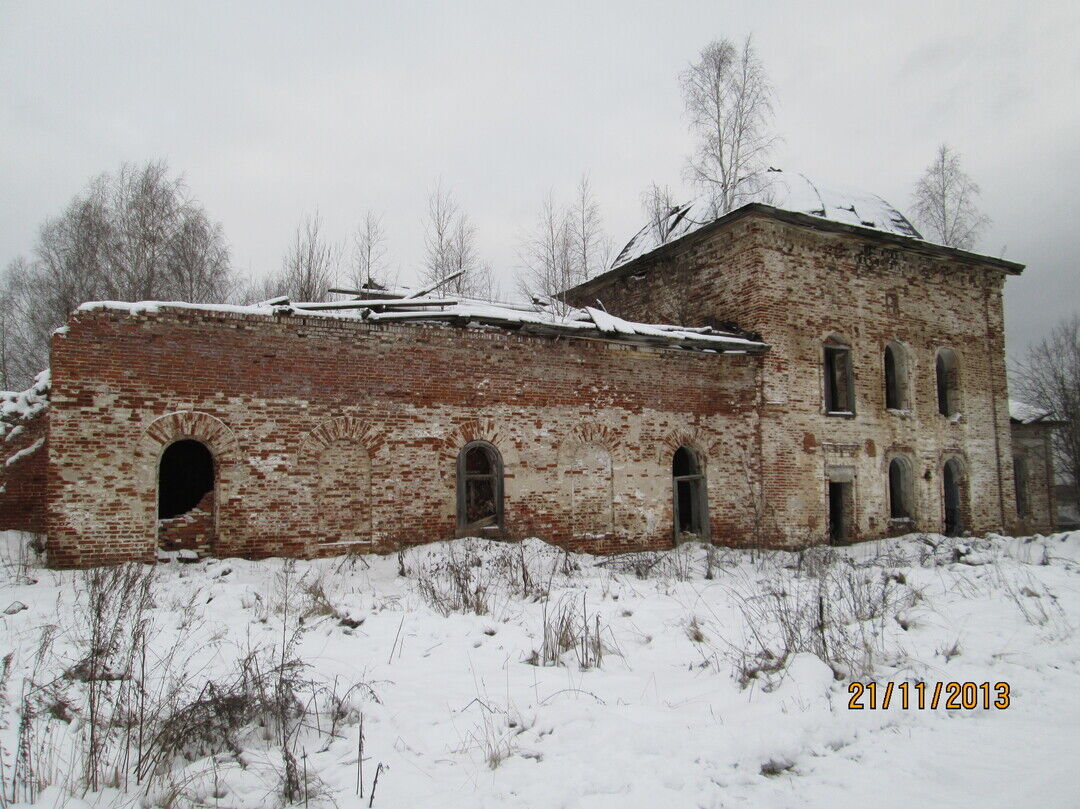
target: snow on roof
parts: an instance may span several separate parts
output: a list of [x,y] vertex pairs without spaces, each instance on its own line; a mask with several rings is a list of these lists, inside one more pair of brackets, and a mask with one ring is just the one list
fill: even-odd
[[1052,420],[1053,415],[1052,412],[1037,408],[1020,401],[1009,399],[1009,410],[1011,420],[1024,424],[1030,424],[1047,420]]
[[732,332],[706,327],[688,327],[664,324],[647,324],[624,320],[601,310],[588,307],[580,309],[561,306],[553,301],[542,301],[531,304],[515,304],[444,295],[428,298],[424,293],[431,290],[411,291],[406,287],[391,290],[356,289],[354,299],[325,302],[294,302],[283,296],[258,304],[246,306],[147,301],[133,303],[109,301],[87,302],[76,311],[109,309],[140,313],[154,313],[166,308],[224,312],[259,315],[299,315],[363,321],[369,323],[436,322],[475,327],[496,327],[533,334],[578,336],[699,351],[724,352],[759,352],[768,349],[767,344]]
[[[739,208],[751,203],[762,203],[784,210],[812,215],[840,223],[921,239],[921,235],[904,215],[877,195],[847,187],[817,183],[800,173],[771,169],[754,176],[748,185],[754,189],[742,195],[735,208]],[[635,235],[614,260],[612,269],[628,263],[721,218],[711,195],[707,194],[672,210],[659,226],[650,223]]]
[[48,396],[51,383],[49,370],[45,370],[37,375],[32,386],[24,391],[0,391],[0,436],[7,436],[16,426],[19,422],[27,420],[38,414],[48,406]]

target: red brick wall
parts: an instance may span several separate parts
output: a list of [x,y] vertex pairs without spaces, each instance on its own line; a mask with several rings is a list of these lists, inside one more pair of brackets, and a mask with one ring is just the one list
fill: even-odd
[[20,530],[43,534],[45,530],[47,435],[48,411],[41,411],[29,419],[20,422],[8,430],[0,444],[0,488],[0,530]]
[[[765,499],[776,543],[823,541],[827,535],[827,483],[831,469],[851,471],[855,484],[855,538],[872,538],[911,530],[936,531],[943,529],[942,467],[949,457],[961,458],[965,471],[967,529],[976,532],[1013,527],[1015,515],[1003,340],[1002,271],[992,266],[878,245],[872,237],[820,232],[754,213],[711,234],[672,245],[659,257],[635,263],[626,277],[599,279],[577,290],[576,301],[600,299],[613,314],[649,321],[672,310],[672,301],[680,301],[681,317],[691,324],[723,319],[760,334],[773,348],[764,359],[761,447]],[[851,419],[825,415],[823,405],[822,342],[833,333],[851,345],[857,411]],[[960,357],[961,420],[953,422],[937,413],[934,359],[939,348],[951,348]],[[890,521],[887,466],[895,455],[907,456],[914,468],[915,520],[909,524]],[[892,340],[901,344],[908,359],[907,379],[914,398],[905,413],[885,409],[883,349]]]
[[[745,504],[756,466],[737,461],[757,444],[759,355],[722,355],[635,347],[600,340],[548,338],[434,325],[378,325],[338,319],[166,309],[154,314],[102,309],[75,314],[66,333],[53,339],[49,471],[49,560],[60,567],[151,557],[156,543],[157,462],[165,445],[185,437],[204,441],[215,458],[214,554],[248,556],[325,554],[356,547],[379,550],[450,537],[456,530],[456,456],[472,440],[489,441],[500,451],[505,469],[505,526],[507,536],[537,535],[570,547],[601,551],[670,546],[672,541],[671,456],[678,445],[691,445],[706,466],[713,537],[734,542],[748,532]],[[599,445],[611,458],[605,482],[601,465],[582,476],[580,460]],[[612,516],[600,522],[591,510],[604,498]],[[355,521],[341,520],[341,508],[356,510]]]

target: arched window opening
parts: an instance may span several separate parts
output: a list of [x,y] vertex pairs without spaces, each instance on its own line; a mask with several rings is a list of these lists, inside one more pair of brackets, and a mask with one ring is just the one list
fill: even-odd
[[951,459],[943,466],[942,477],[944,512],[944,533],[949,536],[955,536],[961,533],[963,529],[962,470],[960,463],[955,459]]
[[1028,494],[1028,480],[1027,465],[1025,459],[1021,457],[1014,457],[1013,464],[1015,495],[1017,515],[1022,518],[1027,518],[1030,514],[1030,508]]
[[850,347],[837,338],[831,337],[824,343],[823,351],[824,396],[826,413],[837,415],[852,415],[855,411],[853,378]]
[[895,458],[890,463],[888,472],[889,480],[889,498],[890,518],[894,520],[909,520],[913,519],[911,470],[909,464],[901,458]]
[[677,448],[672,460],[674,537],[676,543],[683,541],[708,539],[709,529],[706,495],[706,480],[698,460],[686,446]]
[[472,442],[464,447],[459,454],[457,468],[457,523],[459,532],[475,531],[489,533],[500,531],[503,526],[503,474],[502,461],[497,449],[487,442]]
[[938,409],[939,414],[949,417],[960,413],[959,390],[959,370],[957,356],[951,349],[941,349],[936,357],[935,369]]
[[886,409],[905,410],[910,407],[908,399],[906,362],[903,349],[897,343],[890,343],[885,347],[884,356],[885,391]]
[[200,442],[192,439],[184,439],[169,445],[162,454],[159,467],[158,496],[158,519],[170,519],[188,513],[203,504],[203,510],[208,511],[203,500],[214,491],[214,460],[208,448]]

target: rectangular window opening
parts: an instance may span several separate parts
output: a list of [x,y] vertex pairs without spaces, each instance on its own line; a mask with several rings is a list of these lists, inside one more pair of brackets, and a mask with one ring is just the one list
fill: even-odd
[[826,412],[836,414],[854,414],[854,399],[852,387],[852,381],[850,349],[843,347],[826,346],[824,350],[825,404]]

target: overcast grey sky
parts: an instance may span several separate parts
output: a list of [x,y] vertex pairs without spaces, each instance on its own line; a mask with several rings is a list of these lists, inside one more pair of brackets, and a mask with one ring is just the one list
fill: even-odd
[[567,200],[583,171],[591,177],[611,240],[621,246],[641,225],[640,192],[653,180],[691,196],[680,175],[690,145],[676,76],[708,40],[725,36],[739,40],[751,31],[777,92],[776,130],[785,138],[770,163],[822,180],[874,191],[906,212],[913,184],[944,140],[961,154],[966,170],[983,186],[982,207],[994,220],[978,250],[1028,264],[1024,277],[1007,282],[1006,309],[1011,354],[1043,335],[1055,320],[1080,308],[1080,2],[692,3],[308,3],[0,2],[0,265],[32,249],[39,223],[58,212],[95,175],[129,162],[165,158],[225,230],[237,268],[256,275],[275,268],[300,218],[318,209],[331,236],[344,240],[368,207],[384,214],[392,263],[408,283],[423,257],[422,215],[436,179],[451,188],[477,228],[479,247],[509,293],[518,261],[516,247],[549,190]]

